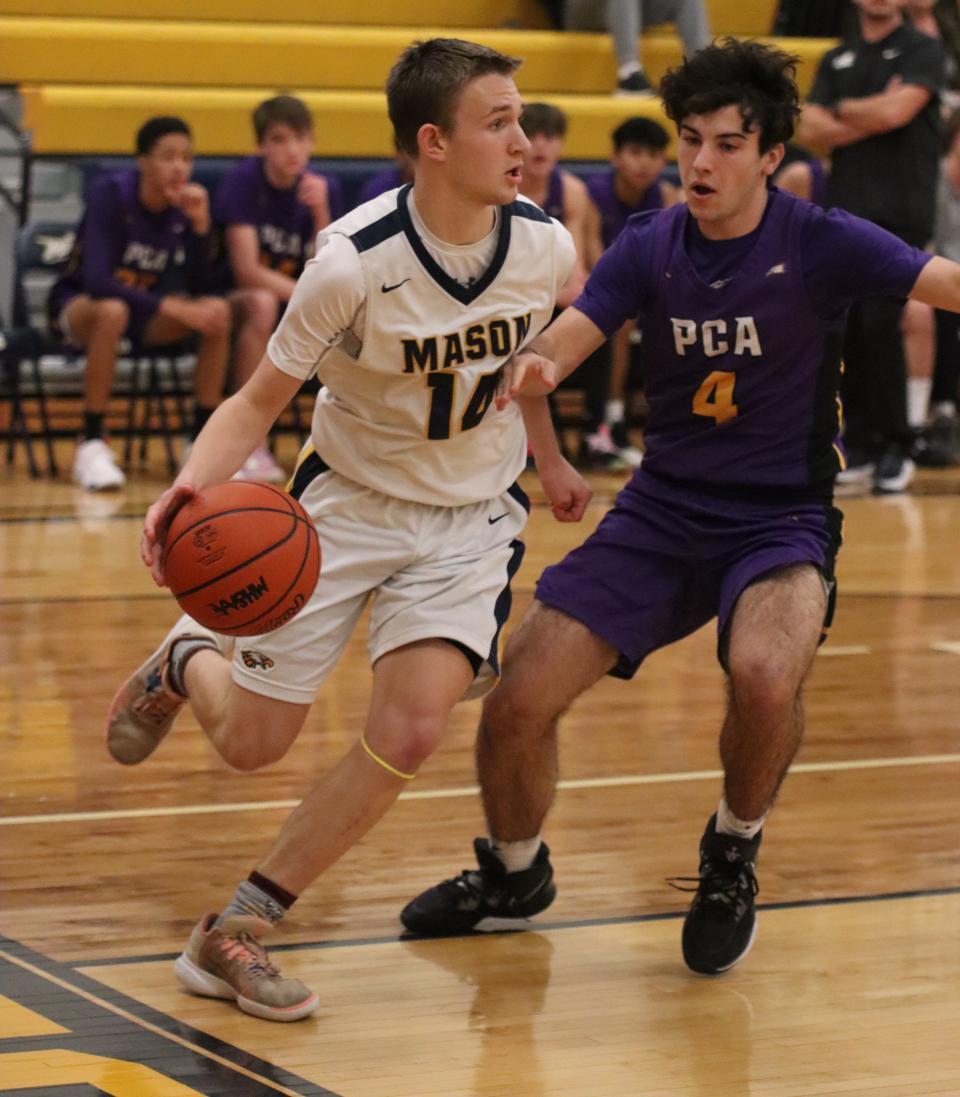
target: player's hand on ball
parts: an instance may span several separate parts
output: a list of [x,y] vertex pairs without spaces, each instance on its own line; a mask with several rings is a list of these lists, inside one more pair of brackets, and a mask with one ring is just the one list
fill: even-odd
[[498,410],[502,410],[518,396],[531,397],[545,396],[554,390],[557,384],[555,363],[540,355],[528,352],[516,355],[501,367],[495,401]]
[[174,484],[163,493],[146,512],[141,540],[141,556],[144,563],[150,570],[155,582],[159,586],[166,585],[162,565],[165,538],[173,517],[182,506],[196,494],[196,489],[188,484]]
[[538,466],[538,473],[552,512],[558,522],[580,522],[592,495],[592,489],[583,476],[564,459],[560,458],[543,467]]

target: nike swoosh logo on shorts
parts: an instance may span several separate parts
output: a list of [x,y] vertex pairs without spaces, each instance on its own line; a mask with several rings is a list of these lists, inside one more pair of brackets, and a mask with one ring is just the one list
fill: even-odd
[[409,277],[397,283],[389,286],[384,282],[381,286],[381,292],[385,294],[403,286],[405,283],[410,281]]
[[509,511],[496,517],[488,517],[488,524],[494,524],[505,518],[509,515]]

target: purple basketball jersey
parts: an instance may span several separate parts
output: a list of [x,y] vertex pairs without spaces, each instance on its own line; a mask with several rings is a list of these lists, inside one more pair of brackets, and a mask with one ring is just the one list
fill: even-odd
[[213,217],[222,225],[252,225],[257,231],[261,264],[294,278],[298,277],[309,255],[315,234],[314,218],[310,209],[297,198],[297,185],[284,189],[273,186],[266,178],[262,157],[252,156],[243,160],[224,177],[218,188]]
[[[685,203],[659,214],[634,216],[613,248],[600,260],[576,306],[608,335],[637,313],[643,334],[645,390],[649,405],[643,468],[646,474],[715,491],[780,498],[829,498],[842,456],[837,444],[839,413],[837,393],[846,305],[856,298],[882,292],[906,296],[929,257],[873,225],[839,211],[827,212],[772,189],[761,224],[751,236],[727,241],[703,241]],[[704,245],[709,245],[710,272],[705,268]]]
[[627,205],[620,200],[615,191],[615,175],[612,170],[589,177],[586,181],[589,194],[600,214],[601,220],[601,235],[604,248],[609,248],[623,230],[629,217],[638,213],[663,209],[663,194],[661,184],[657,181],[649,187],[638,204],[634,206]]
[[209,237],[196,237],[185,213],[172,205],[157,213],[146,209],[139,200],[139,171],[126,170],[99,177],[91,187],[66,272],[50,290],[49,311],[53,321],[72,297],[84,293],[96,298],[118,298],[125,301],[131,310],[130,335],[139,337],[165,294],[204,291],[209,275]]

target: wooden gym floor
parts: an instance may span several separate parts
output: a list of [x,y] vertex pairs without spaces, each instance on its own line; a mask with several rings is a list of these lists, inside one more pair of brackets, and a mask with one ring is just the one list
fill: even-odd
[[[695,873],[698,836],[719,795],[716,740],[724,693],[710,628],[653,657],[632,684],[606,680],[577,704],[563,725],[561,791],[547,830],[561,890],[554,906],[527,932],[434,941],[403,941],[396,913],[413,893],[472,862],[470,839],[482,832],[471,758],[476,703],[456,710],[447,743],[383,823],[297,903],[273,952],[284,968],[321,992],[316,1016],[288,1027],[246,1017],[225,1003],[188,997],[174,982],[170,965],[199,915],[227,901],[311,779],[353,740],[362,720],[369,677],[363,634],[357,636],[288,758],[259,775],[232,774],[218,761],[188,713],[154,759],[129,771],[110,763],[101,741],[104,713],[117,684],[153,647],[176,613],[170,598],[153,587],[136,554],[140,515],[165,482],[158,460],[118,496],[84,496],[65,483],[30,482],[20,468],[0,473],[0,1089],[4,1097],[169,1097],[290,1094],[348,1097],[803,1097],[960,1095],[960,550],[960,472],[924,473],[909,497],[848,500],[837,619],[807,691],[808,738],[766,833],[760,864],[760,932],[753,952],[729,974],[711,981],[688,974],[679,955],[679,930],[687,900],[665,878]],[[515,599],[514,622],[528,605],[536,575],[595,525],[621,480],[604,476],[582,527],[562,527],[535,505]]]

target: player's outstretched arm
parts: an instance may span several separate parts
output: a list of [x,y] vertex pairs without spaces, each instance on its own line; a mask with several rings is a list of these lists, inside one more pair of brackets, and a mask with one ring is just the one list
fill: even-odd
[[501,385],[496,396],[496,406],[501,411],[516,397],[546,396],[606,340],[603,332],[586,316],[572,306],[566,310],[505,367]]
[[141,542],[141,556],[159,586],[164,582],[161,565],[164,538],[175,513],[198,490],[210,484],[226,480],[236,472],[256,446],[262,443],[278,415],[296,394],[303,381],[278,369],[265,355],[252,377],[240,390],[217,408],[194,443],[189,458],[170,487],[147,511]]
[[923,268],[908,296],[913,300],[917,300],[937,308],[960,313],[960,265],[942,257],[934,256]]

